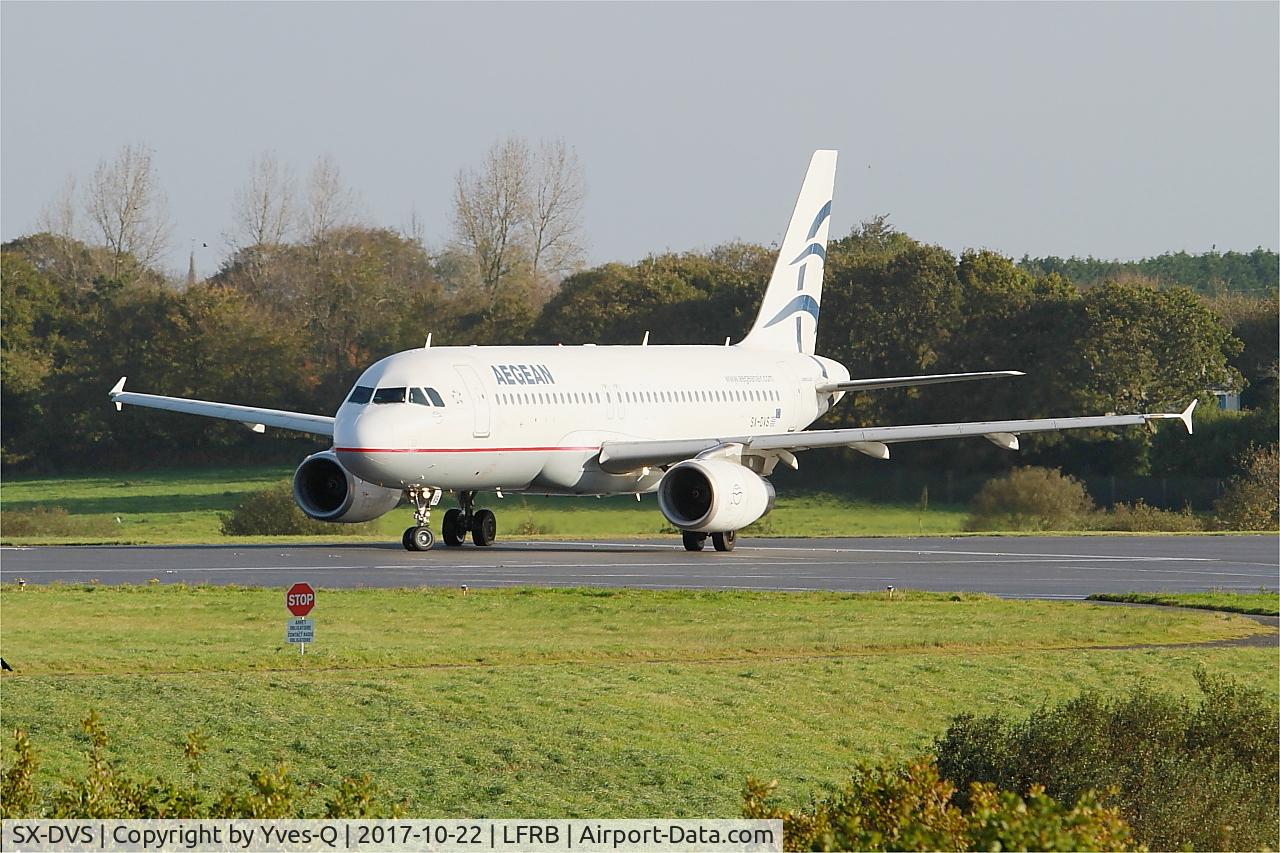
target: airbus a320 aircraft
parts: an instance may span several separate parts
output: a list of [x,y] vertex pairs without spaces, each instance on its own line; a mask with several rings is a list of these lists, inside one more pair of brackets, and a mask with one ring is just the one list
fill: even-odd
[[494,512],[474,506],[477,493],[484,491],[561,495],[656,494],[660,511],[682,534],[686,549],[701,552],[709,535],[716,551],[733,550],[737,532],[769,512],[776,496],[768,477],[779,462],[795,468],[797,452],[824,447],[847,447],[886,460],[892,443],[974,436],[1015,451],[1021,433],[1143,424],[1176,417],[1191,431],[1194,400],[1184,412],[820,430],[805,429],[849,392],[1022,375],[1017,370],[852,380],[843,364],[814,354],[837,152],[814,153],[755,323],[743,340],[732,346],[648,346],[641,346],[429,347],[396,353],[367,368],[333,417],[127,392],[122,378],[110,392],[112,402],[245,422],[258,432],[270,427],[332,437],[333,447],[305,458],[293,476],[293,494],[303,513],[322,522],[362,522],[383,515],[407,496],[415,508],[415,523],[401,538],[405,549],[424,552],[434,544],[429,515],[445,491],[455,493],[459,506],[444,513],[441,535],[448,546],[493,544],[497,528]]

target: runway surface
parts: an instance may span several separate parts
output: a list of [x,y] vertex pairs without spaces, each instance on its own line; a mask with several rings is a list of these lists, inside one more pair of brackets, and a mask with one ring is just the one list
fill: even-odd
[[987,537],[896,539],[745,539],[733,553],[686,553],[675,538],[611,542],[502,541],[490,548],[436,546],[430,553],[409,553],[396,544],[343,544],[0,548],[0,579],[11,582],[20,577],[34,583],[63,582],[144,583],[148,581],[279,586],[302,580],[324,587],[499,586],[600,586],[657,589],[675,588],[866,591],[886,588],[984,592],[1006,597],[1079,598],[1095,592],[1241,590],[1276,589],[1280,581],[1280,538],[1265,536],[1129,537]]

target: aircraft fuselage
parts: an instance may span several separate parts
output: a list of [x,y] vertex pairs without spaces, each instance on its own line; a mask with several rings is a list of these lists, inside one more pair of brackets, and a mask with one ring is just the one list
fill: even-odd
[[817,381],[848,379],[847,369],[829,358],[727,346],[555,346],[547,347],[434,347],[397,353],[370,366],[356,383],[356,389],[373,389],[368,402],[358,402],[366,393],[353,391],[335,414],[334,447],[343,465],[360,478],[384,487],[401,488],[424,485],[451,490],[501,489],[551,494],[603,494],[653,491],[662,476],[661,470],[616,475],[603,471],[595,461],[603,441],[694,438],[711,435],[743,436],[803,430],[839,398],[815,392]]

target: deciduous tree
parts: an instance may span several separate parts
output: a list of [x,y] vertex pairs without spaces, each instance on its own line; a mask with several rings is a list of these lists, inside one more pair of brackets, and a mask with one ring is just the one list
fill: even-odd
[[139,267],[154,267],[165,251],[171,235],[165,196],[159,186],[153,162],[153,151],[143,144],[131,144],[121,148],[114,159],[100,162],[86,188],[85,202],[88,219],[110,255],[110,277],[118,279],[132,274]]

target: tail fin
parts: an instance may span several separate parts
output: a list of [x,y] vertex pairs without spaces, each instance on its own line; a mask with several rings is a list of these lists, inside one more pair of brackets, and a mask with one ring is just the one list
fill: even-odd
[[755,323],[740,345],[746,347],[814,354],[831,209],[837,153],[833,150],[818,150],[813,155]]

